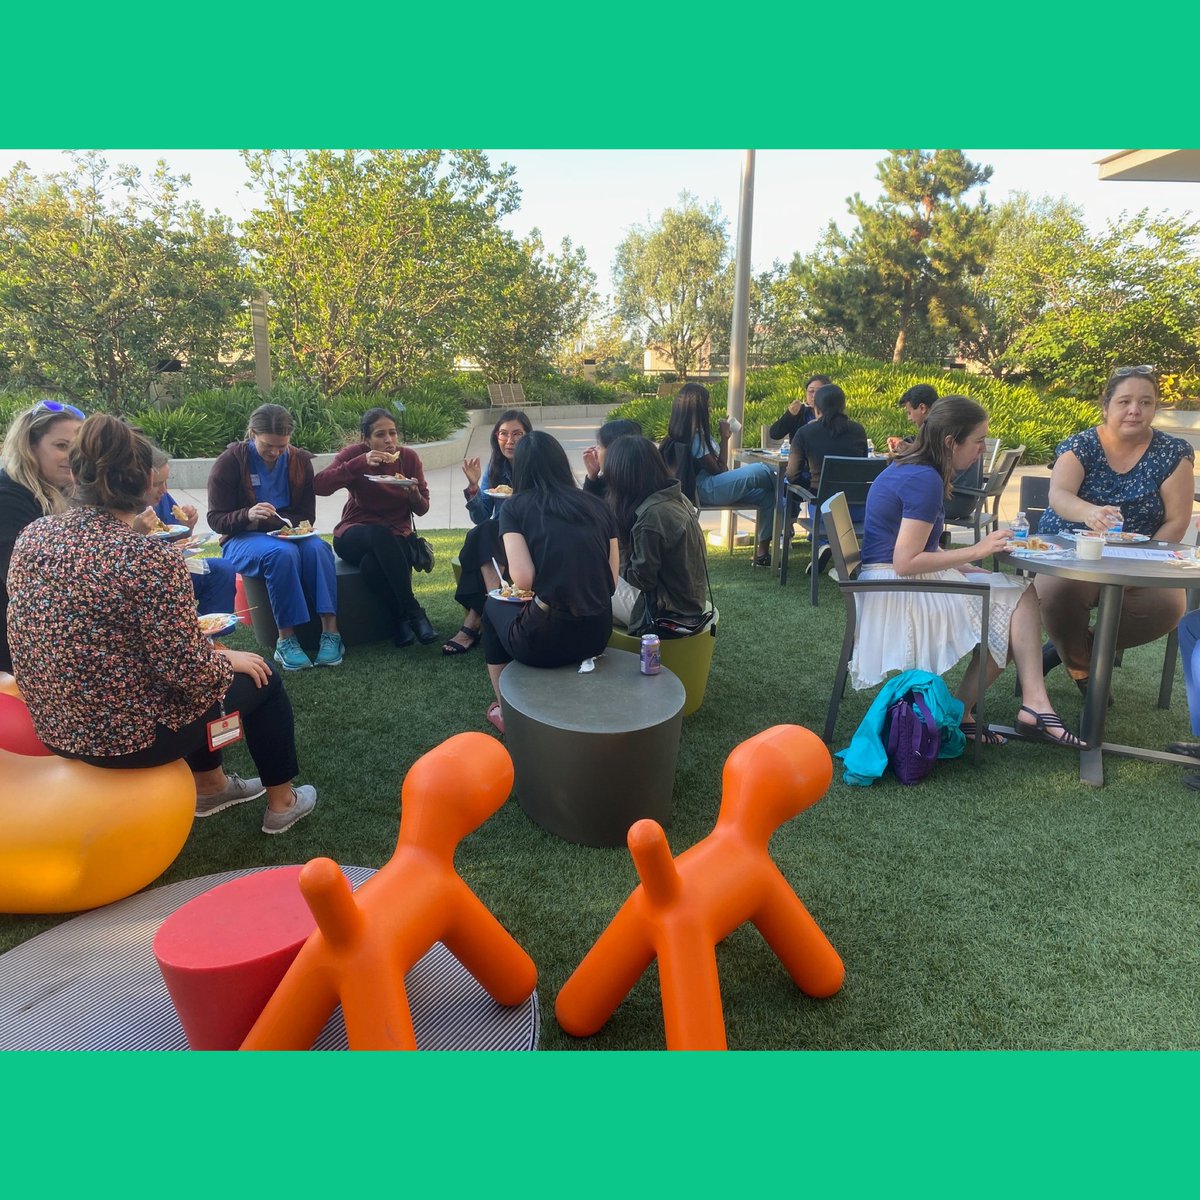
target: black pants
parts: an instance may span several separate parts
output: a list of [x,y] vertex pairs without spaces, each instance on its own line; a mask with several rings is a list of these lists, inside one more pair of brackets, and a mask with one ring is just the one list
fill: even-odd
[[535,600],[521,605],[490,598],[485,605],[482,642],[486,662],[491,665],[505,664],[514,660],[530,666],[545,668],[561,666],[599,655],[604,650],[612,630],[611,609],[595,616],[577,617],[567,613],[543,610]]
[[[268,684],[260,688],[247,674],[236,674],[223,699],[226,714],[236,711],[240,714],[247,748],[263,782],[268,787],[289,782],[298,774],[295,747],[293,709],[278,675],[272,670]],[[56,754],[106,768],[136,768],[158,766],[184,758],[193,772],[212,770],[222,765],[222,752],[208,750],[206,724],[219,716],[221,705],[216,704],[196,720],[176,731],[159,724],[151,746],[131,754],[107,756],[94,756],[55,750]]]
[[380,524],[354,525],[333,539],[333,547],[338,556],[359,568],[368,587],[384,599],[396,622],[413,619],[423,613],[412,592],[412,560],[409,540]]
[[505,565],[504,552],[499,530],[499,522],[494,518],[469,529],[459,554],[461,574],[454,598],[462,607],[483,616],[487,590],[482,574],[482,565],[491,563],[493,558]]

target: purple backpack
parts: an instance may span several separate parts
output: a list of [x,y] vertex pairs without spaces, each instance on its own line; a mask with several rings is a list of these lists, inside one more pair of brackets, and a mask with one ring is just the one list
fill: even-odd
[[938,725],[923,698],[916,692],[911,690],[888,706],[886,717],[886,745],[888,762],[900,783],[911,786],[919,782],[931,772],[937,760],[940,747],[940,733]]

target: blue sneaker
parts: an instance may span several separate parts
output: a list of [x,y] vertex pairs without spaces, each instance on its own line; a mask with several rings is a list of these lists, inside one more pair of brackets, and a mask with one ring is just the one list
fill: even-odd
[[286,671],[300,670],[313,667],[313,663],[304,652],[295,636],[285,638],[278,638],[273,657],[276,662]]
[[336,666],[341,664],[344,658],[344,642],[338,633],[322,632],[320,639],[319,649],[315,662],[315,666]]

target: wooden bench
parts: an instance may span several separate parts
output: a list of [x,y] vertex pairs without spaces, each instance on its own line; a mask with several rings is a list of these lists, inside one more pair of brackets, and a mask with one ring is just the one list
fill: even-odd
[[522,410],[535,402],[529,401],[524,394],[523,385],[519,383],[505,383],[489,382],[487,386],[490,401],[493,408]]
[[[339,632],[347,646],[362,645],[391,639],[395,633],[394,619],[383,599],[369,588],[357,567],[336,558],[337,591],[337,616]],[[278,630],[270,604],[265,580],[261,577],[244,576],[244,585],[255,637],[261,646],[273,651],[278,637]],[[318,617],[296,628],[296,635],[301,645],[310,656],[319,648],[321,625]]]

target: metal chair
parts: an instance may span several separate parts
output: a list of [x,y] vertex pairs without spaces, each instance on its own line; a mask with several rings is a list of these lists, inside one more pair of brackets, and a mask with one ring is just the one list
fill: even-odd
[[1020,481],[1019,511],[1024,511],[1029,522],[1031,535],[1037,532],[1041,516],[1049,505],[1049,493],[1050,473],[1043,475],[1024,475]]
[[[886,458],[865,458],[842,456],[828,456],[823,461],[816,495],[797,484],[789,484],[785,493],[785,504],[794,499],[813,504],[817,509],[836,493],[844,493],[847,504],[864,505],[871,484],[889,464]],[[816,515],[812,517],[798,516],[798,522],[808,530],[812,549],[810,598],[813,606],[819,605],[819,549],[822,539],[820,521]],[[787,534],[786,519],[780,566],[780,584],[786,586],[791,538]],[[855,531],[861,532],[861,521]]]
[[978,541],[984,532],[999,526],[999,507],[1002,495],[1025,450],[1024,444],[1014,449],[1002,451],[994,468],[987,476],[982,488],[956,487],[956,494],[974,496],[977,502],[973,514],[969,519],[956,520],[946,519],[946,528],[972,528],[974,540]]
[[[821,514],[825,536],[831,548],[840,591],[846,606],[846,622],[842,646],[824,729],[823,740],[832,746],[838,713],[848,677],[848,666],[855,645],[857,630],[857,595],[873,591],[945,593],[979,596],[982,602],[981,634],[975,707],[975,719],[980,735],[986,728],[985,703],[990,594],[990,585],[955,581],[904,579],[863,580],[857,577],[861,564],[861,553],[845,494],[838,493],[822,503]],[[982,736],[975,738],[974,761],[977,766],[981,763]]]

